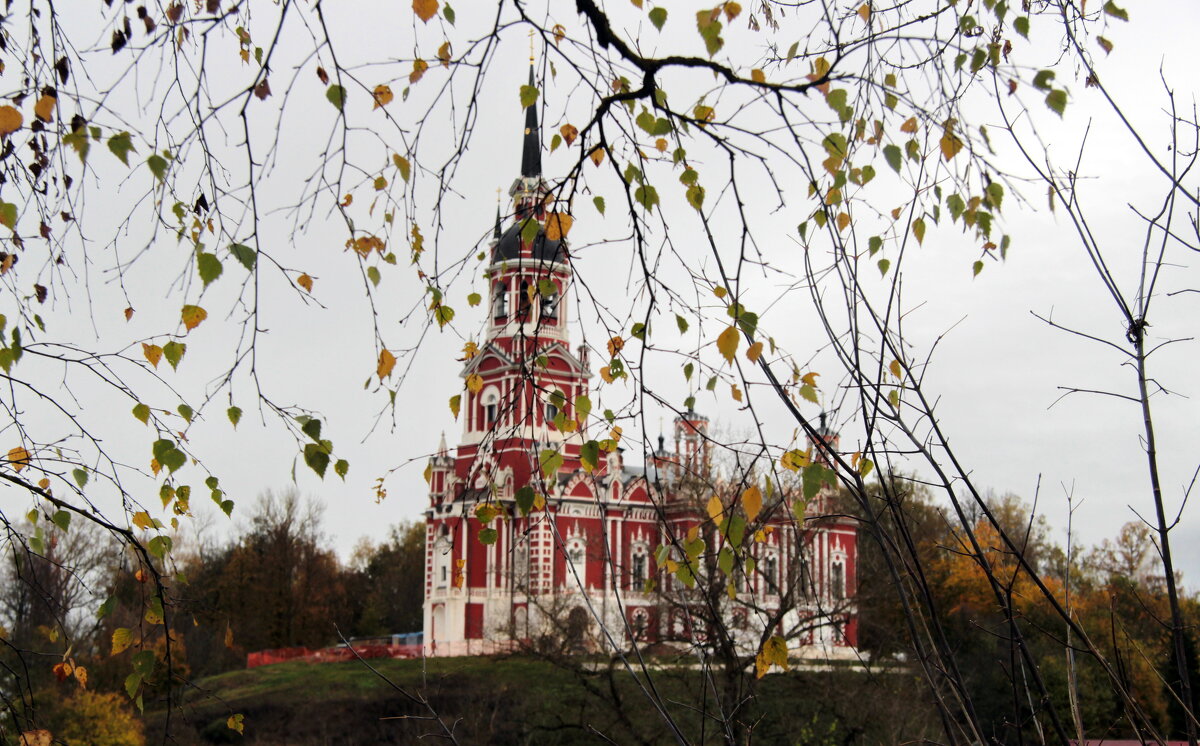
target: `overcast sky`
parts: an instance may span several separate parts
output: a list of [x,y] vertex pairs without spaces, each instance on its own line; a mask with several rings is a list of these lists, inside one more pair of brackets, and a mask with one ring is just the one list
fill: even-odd
[[[441,331],[399,321],[423,304],[420,285],[405,266],[407,226],[399,214],[389,241],[401,261],[387,269],[375,298],[379,334],[396,351],[419,344],[396,368],[409,371],[396,396],[395,420],[374,378],[376,347],[362,269],[343,247],[347,228],[325,204],[295,232],[297,190],[320,162],[334,114],[302,48],[274,62],[273,97],[255,107],[286,106],[269,176],[257,197],[278,260],[315,278],[312,303],[276,274],[263,273],[258,343],[259,379],[276,403],[311,406],[326,418],[325,434],[352,466],[346,481],[329,473],[323,481],[295,461],[296,442],[253,408],[253,392],[244,376],[236,379],[232,399],[247,411],[236,432],[223,422],[227,391],[202,412],[206,426],[189,429],[190,444],[243,510],[263,490],[296,487],[326,505],[325,527],[344,556],[361,536],[381,538],[395,522],[420,519],[426,500],[422,471],[443,430],[452,446],[461,434],[446,402],[462,388],[457,357],[465,339],[481,333],[485,307],[470,308],[463,299],[472,289],[486,294],[474,256],[493,226],[497,187],[506,190],[519,169],[522,114],[516,93],[527,73],[528,38],[517,26],[505,32],[478,102],[478,120],[435,227],[432,194],[418,190],[412,211],[443,268],[466,259],[450,300],[457,312],[454,326]],[[1074,530],[1086,545],[1114,535],[1123,523],[1151,513],[1138,409],[1119,399],[1079,393],[1060,400],[1062,386],[1133,392],[1133,372],[1110,350],[1040,323],[1032,312],[1120,343],[1122,323],[1089,266],[1067,221],[1046,209],[1045,188],[1032,185],[1024,205],[1010,193],[1002,228],[1015,242],[1007,260],[970,279],[978,248],[955,228],[935,229],[905,261],[906,333],[918,358],[939,340],[924,384],[949,438],[978,486],[1034,499],[1061,541],[1065,539],[1068,494],[1075,500]],[[1094,90],[1074,78],[1065,118],[1042,129],[1052,159],[1071,163],[1090,124],[1080,172],[1095,234],[1132,288],[1145,229],[1128,205],[1152,212],[1162,195],[1157,180]],[[1200,9],[1179,3],[1134,7],[1134,22],[1108,31],[1118,48],[1099,68],[1102,80],[1156,149],[1166,142],[1158,68],[1174,88],[1179,109],[1192,111],[1200,54],[1184,30],[1200,29]],[[44,315],[54,337],[113,350],[162,331],[162,315],[178,313],[163,298],[185,268],[187,246],[174,255],[152,252],[131,268],[124,283],[135,288],[133,322],[123,320],[126,296],[103,261],[67,280],[73,292],[55,294]],[[804,195],[790,195],[783,209],[766,181],[754,176],[745,184],[758,230],[779,270],[755,280],[753,298],[772,304],[763,321],[796,358],[823,372],[828,402],[840,377],[823,352],[807,293],[784,292],[799,266],[795,227],[802,217]],[[609,324],[628,329],[628,312],[637,305],[639,267],[628,242],[609,242],[629,234],[628,217],[610,196],[607,218],[594,211],[588,196],[576,208],[574,265],[589,292],[573,307],[576,337],[602,347]],[[1167,502],[1176,509],[1199,460],[1195,343],[1169,345],[1152,358],[1152,375],[1171,393],[1153,399]],[[229,340],[243,314],[235,303],[245,271],[228,261],[223,278],[202,296],[211,318],[188,336],[188,358],[167,382],[196,410],[229,362]],[[402,15],[390,10],[365,27],[359,14],[332,15],[331,34],[344,39],[342,64],[353,68],[367,59],[410,56],[414,29],[406,4]],[[438,93],[440,71],[435,65],[407,100],[391,104],[400,126],[392,127],[352,89],[356,122],[380,121],[378,142],[352,146],[354,158],[385,162],[397,139],[413,137],[419,115]],[[107,246],[99,237],[115,234],[127,252],[147,243],[144,229],[123,230],[118,221],[147,186],[131,177],[117,189],[88,195],[90,252]],[[112,442],[137,442],[130,463],[142,464],[146,429],[128,415],[132,403],[73,378],[70,391]],[[711,276],[714,264],[694,226],[672,235],[672,247],[653,234],[647,244],[662,254],[662,280],[692,289],[687,272]],[[1150,333],[1157,340],[1195,337],[1200,318],[1197,292],[1160,298]],[[689,393],[677,355],[652,356],[644,375],[658,393],[678,407]],[[697,407],[728,433],[748,432],[751,422],[722,389],[697,396]],[[1200,574],[1200,525],[1187,510],[1175,546],[1187,581]],[[435,116],[450,118],[421,129],[423,153],[454,150],[448,132],[462,124],[463,109],[440,106]],[[542,92],[554,126],[580,115],[569,84],[548,82]],[[1174,250],[1164,275],[1163,292],[1198,287],[1193,255]],[[794,425],[759,391],[752,391],[770,441],[787,443]],[[679,16],[663,31],[662,52],[677,35],[693,43],[687,3],[664,3]],[[620,383],[600,391],[598,409],[624,406],[637,392]],[[664,222],[682,225],[687,206],[664,190]],[[670,412],[648,404],[643,415],[652,440],[664,418],[669,439]],[[566,149],[544,157],[546,175],[552,179],[570,166]],[[199,499],[195,512],[210,516],[215,531],[239,530]],[[407,67],[393,64],[378,74],[399,92]],[[276,135],[268,116],[252,132],[263,149]],[[645,22],[621,5],[616,14],[647,39]],[[681,347],[668,314],[655,331]],[[235,61],[212,61],[230,69],[230,86],[245,85]],[[165,386],[155,385],[161,409],[179,403]],[[729,45],[758,43],[748,31],[729,32]],[[459,31],[488,23],[460,10]],[[614,196],[613,183],[595,175],[592,188]],[[48,414],[41,436],[51,440],[60,426]],[[130,476],[131,490],[153,491],[153,483]],[[375,501],[374,483],[385,476],[386,500]],[[722,207],[719,184],[709,184],[709,200]],[[7,511],[25,500],[11,492],[4,498]],[[625,434],[636,442],[643,435],[632,421]],[[356,219],[379,221],[381,206]],[[376,80],[371,68],[354,68],[367,80]],[[372,196],[360,188],[357,208]],[[632,443],[626,460],[641,461]],[[230,130],[226,147],[241,138]]]

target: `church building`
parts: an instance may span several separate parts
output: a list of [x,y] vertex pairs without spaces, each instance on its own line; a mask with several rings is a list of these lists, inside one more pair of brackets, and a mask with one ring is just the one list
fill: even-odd
[[[566,651],[601,651],[646,644],[684,649],[716,640],[716,624],[730,631],[740,651],[753,656],[767,627],[786,638],[791,656],[824,659],[855,656],[856,525],[851,519],[826,514],[833,489],[827,485],[808,504],[799,529],[785,489],[766,496],[761,516],[742,537],[734,520],[712,517],[713,495],[731,512],[743,485],[725,485],[713,461],[719,449],[709,449],[708,418],[690,410],[675,417],[673,449],[660,434],[656,451],[644,453],[643,466],[625,464],[619,430],[590,410],[588,347],[571,348],[568,296],[573,286],[568,241],[551,239],[541,227],[531,242],[523,228],[531,217],[544,225],[554,200],[542,175],[540,133],[535,105],[526,109],[520,173],[511,186],[512,216],[506,227],[498,214],[486,272],[489,285],[485,339],[465,363],[460,403],[461,440],[452,451],[443,438],[426,471],[429,487],[424,598],[424,647],[429,656],[477,655],[545,645]],[[721,582],[719,609],[701,599],[703,583]],[[697,568],[689,584],[667,571],[689,561]],[[740,550],[735,567],[718,551],[735,540]],[[683,557],[703,537],[708,551],[689,560]],[[822,437],[836,449],[836,434],[822,427]]]

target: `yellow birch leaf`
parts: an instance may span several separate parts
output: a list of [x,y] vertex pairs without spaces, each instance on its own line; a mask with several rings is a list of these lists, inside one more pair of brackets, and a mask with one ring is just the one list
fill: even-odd
[[554,212],[547,215],[545,226],[545,234],[547,239],[553,241],[559,241],[566,237],[570,230],[573,224],[573,217],[565,213]]
[[236,713],[228,717],[226,724],[227,728],[240,734],[244,733],[244,714],[240,713]]
[[737,384],[731,384],[731,395],[734,400],[739,403],[743,401],[743,394],[740,388]]
[[869,23],[871,15],[871,10],[869,2],[865,2],[858,8],[857,12],[858,16],[862,19],[864,23]]
[[154,524],[153,520],[147,511],[138,511],[133,515],[132,520],[133,524],[138,528],[147,529],[153,527]]
[[428,68],[428,64],[422,59],[416,59],[413,63],[412,72],[410,73],[409,80],[410,84],[415,84],[421,79]]
[[86,689],[88,680],[88,673],[85,667],[77,665],[74,669],[74,675],[80,686],[82,688]]
[[30,460],[30,455],[27,450],[23,447],[18,446],[11,449],[8,453],[8,459],[14,471],[19,472],[27,466]]
[[656,149],[660,152],[665,152],[669,145],[667,140],[663,138],[658,138],[655,143]]
[[207,311],[201,307],[193,305],[185,305],[181,311],[181,319],[189,333],[207,318]]
[[161,465],[157,458],[152,458],[150,462],[150,467],[154,475],[157,475],[161,469]]
[[150,362],[152,366],[156,368],[162,356],[163,352],[162,348],[158,345],[142,343],[144,357]]
[[718,336],[717,345],[718,349],[728,362],[732,364],[738,347],[740,343],[740,335],[735,325],[731,325]]
[[941,152],[945,161],[951,160],[963,147],[963,141],[952,132],[947,130],[940,139],[939,144]]
[[843,212],[838,215],[836,220],[839,233],[843,231],[848,227],[851,221],[850,217],[847,213]]
[[20,129],[23,125],[23,116],[19,110],[10,105],[0,106],[0,136],[6,137]]
[[38,486],[44,491],[49,491],[50,483],[49,479],[45,477],[38,481]]
[[725,298],[728,292],[725,287],[721,286],[716,286],[713,288],[713,292],[716,297],[721,299]]
[[622,337],[618,336],[614,336],[609,341],[607,345],[610,357],[614,357],[624,348],[624,341]]
[[457,420],[459,416],[461,407],[461,395],[456,395],[450,398],[449,403],[450,408],[454,416],[455,420]]
[[299,276],[296,280],[297,284],[311,294],[314,280],[306,273]]
[[396,359],[392,353],[385,348],[380,352],[377,368],[377,373],[381,381],[389,376],[395,365]]
[[39,98],[34,107],[34,112],[37,117],[44,122],[48,122],[52,120],[56,103],[56,97],[52,95],[44,95]]
[[757,485],[751,485],[741,495],[742,506],[747,518],[747,522],[753,522],[757,517],[761,511],[763,500],[761,491]]
[[601,377],[604,381],[608,383],[613,383],[614,379],[609,366],[605,366],[600,369],[599,373]]
[[439,0],[413,0],[412,5],[414,11],[421,20],[426,23],[435,15],[439,7]]
[[753,82],[757,83],[762,84],[766,82],[765,77],[763,70],[755,68],[751,72],[751,78]]
[[[591,152],[589,156],[595,166],[600,166],[605,157],[605,153],[603,147],[597,145]],[[12,107],[4,107],[8,109]],[[2,113],[2,109],[0,109],[0,113]],[[0,131],[2,131],[1,127]]]
[[477,393],[482,389],[483,383],[482,377],[478,374],[472,374],[467,377],[466,382],[467,389],[472,393]]
[[815,387],[816,385],[815,379],[821,374],[815,372],[810,372],[802,376],[801,379],[802,383],[806,385]]
[[559,132],[568,146],[572,145],[578,136],[578,129],[574,126],[568,123],[561,126]]
[[762,341],[751,344],[746,353],[746,357],[753,363],[757,363],[762,353],[764,345]]
[[110,655],[117,655],[129,648],[133,641],[133,634],[131,630],[127,628],[117,628],[112,634],[111,640],[112,646]]
[[720,526],[723,520],[724,507],[719,497],[714,494],[708,502],[706,507],[709,517],[713,520],[716,525]]
[[918,124],[915,117],[911,117],[903,123],[900,128],[901,132],[912,134],[917,132],[918,128]]
[[898,359],[894,359],[889,366],[889,370],[895,378],[899,379],[902,378],[902,370],[901,365]]
[[374,101],[373,109],[385,106],[391,102],[394,98],[394,94],[389,86],[381,84],[375,87],[372,94]]
[[234,646],[234,638],[232,628],[228,623],[226,630],[224,634],[224,644],[227,649],[232,649]]
[[443,67],[449,67],[449,63],[451,58],[451,46],[449,41],[445,41],[438,49],[437,56]]

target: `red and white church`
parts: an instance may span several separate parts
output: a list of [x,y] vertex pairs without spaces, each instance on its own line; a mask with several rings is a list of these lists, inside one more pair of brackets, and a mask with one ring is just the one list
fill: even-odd
[[[708,418],[688,410],[675,419],[672,451],[659,436],[657,451],[644,453],[644,466],[625,465],[622,448],[601,455],[590,473],[581,464],[581,447],[589,440],[587,418],[576,426],[572,402],[589,391],[589,357],[586,345],[573,351],[568,333],[572,267],[567,241],[550,239],[541,230],[531,242],[523,240],[521,227],[530,216],[544,221],[551,198],[542,174],[540,135],[535,107],[527,108],[520,174],[512,184],[513,222],[505,229],[498,215],[490,250],[488,320],[485,340],[460,374],[471,383],[461,394],[462,440],[452,451],[443,439],[429,465],[424,616],[424,653],[434,657],[502,652],[551,637],[577,637],[578,649],[626,648],[633,644],[704,645],[710,633],[701,615],[691,613],[690,592],[657,561],[679,556],[676,547],[693,527],[711,526],[704,502],[717,490],[708,476]],[[722,598],[726,625],[747,655],[756,652],[766,626],[787,638],[791,656],[823,659],[853,657],[858,630],[855,604],[857,528],[851,519],[823,514],[831,491],[828,486],[808,506],[803,528],[797,529],[786,505],[773,513],[758,541],[746,541],[753,559]],[[538,456],[548,448],[562,453],[562,464],[554,480],[544,478]],[[515,505],[521,488],[532,487],[539,507],[523,517]],[[500,513],[485,525],[476,511],[481,503],[497,507]],[[836,447],[836,434],[824,430],[826,441]]]

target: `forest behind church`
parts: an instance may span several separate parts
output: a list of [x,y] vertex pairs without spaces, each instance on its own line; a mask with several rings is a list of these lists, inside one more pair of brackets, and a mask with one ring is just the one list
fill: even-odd
[[[385,542],[362,541],[351,557],[341,560],[323,532],[320,503],[290,492],[263,495],[241,536],[221,540],[201,530],[178,536],[180,571],[170,584],[172,673],[168,675],[163,634],[144,645],[144,714],[138,714],[126,694],[127,673],[109,654],[114,632],[139,612],[141,587],[129,557],[93,540],[88,529],[48,535],[46,556],[5,555],[0,613],[10,641],[26,650],[50,652],[59,633],[74,639],[73,665],[86,672],[86,689],[71,675],[46,666],[28,673],[35,700],[61,737],[100,746],[143,743],[143,734],[161,728],[168,688],[185,705],[173,714],[180,743],[220,743],[233,736],[225,721],[235,712],[242,716],[246,743],[328,743],[332,731],[338,743],[407,743],[433,727],[364,663],[284,663],[246,670],[246,654],[264,649],[333,646],[342,640],[420,630],[425,525],[405,522],[393,526]],[[537,640],[510,655],[489,658],[370,662],[386,676],[427,696],[442,718],[456,721],[459,738],[569,744],[598,730],[619,742],[666,743],[670,735],[610,655],[566,655],[563,640]],[[900,738],[937,737],[936,711],[918,683],[897,597],[884,581],[879,554],[867,545],[860,559],[858,598],[861,629],[860,665],[800,668],[763,679],[739,716],[764,743],[787,734],[806,734],[804,743],[896,743]],[[1024,540],[1025,557],[1063,598],[1070,592],[1072,608],[1120,669],[1131,693],[1171,735],[1182,734],[1181,715],[1163,681],[1171,663],[1169,634],[1158,621],[1166,614],[1163,578],[1156,576],[1145,527],[1132,523],[1094,547],[1062,547],[1019,498],[1009,495],[988,499],[1000,521]],[[1002,734],[1011,715],[1005,672],[1004,619],[991,600],[987,581],[934,497],[905,483],[910,528],[938,596],[942,622],[985,723]],[[1053,628],[1053,616],[1030,586],[1030,578],[992,535],[988,545],[1025,626]],[[1078,671],[1079,696],[1087,722],[1113,724],[1099,735],[1131,737],[1104,677],[1084,663]],[[656,683],[682,704],[704,698],[691,651],[658,649]],[[1061,646],[1039,637],[1038,663],[1054,696],[1067,701],[1067,662]],[[702,742],[704,719],[684,706],[674,716]],[[1188,620],[1198,619],[1200,601],[1190,589],[1184,592]],[[981,630],[996,640],[993,646],[978,644]],[[3,665],[18,665],[15,656],[5,651]],[[1196,666],[1194,636],[1188,650]]]

